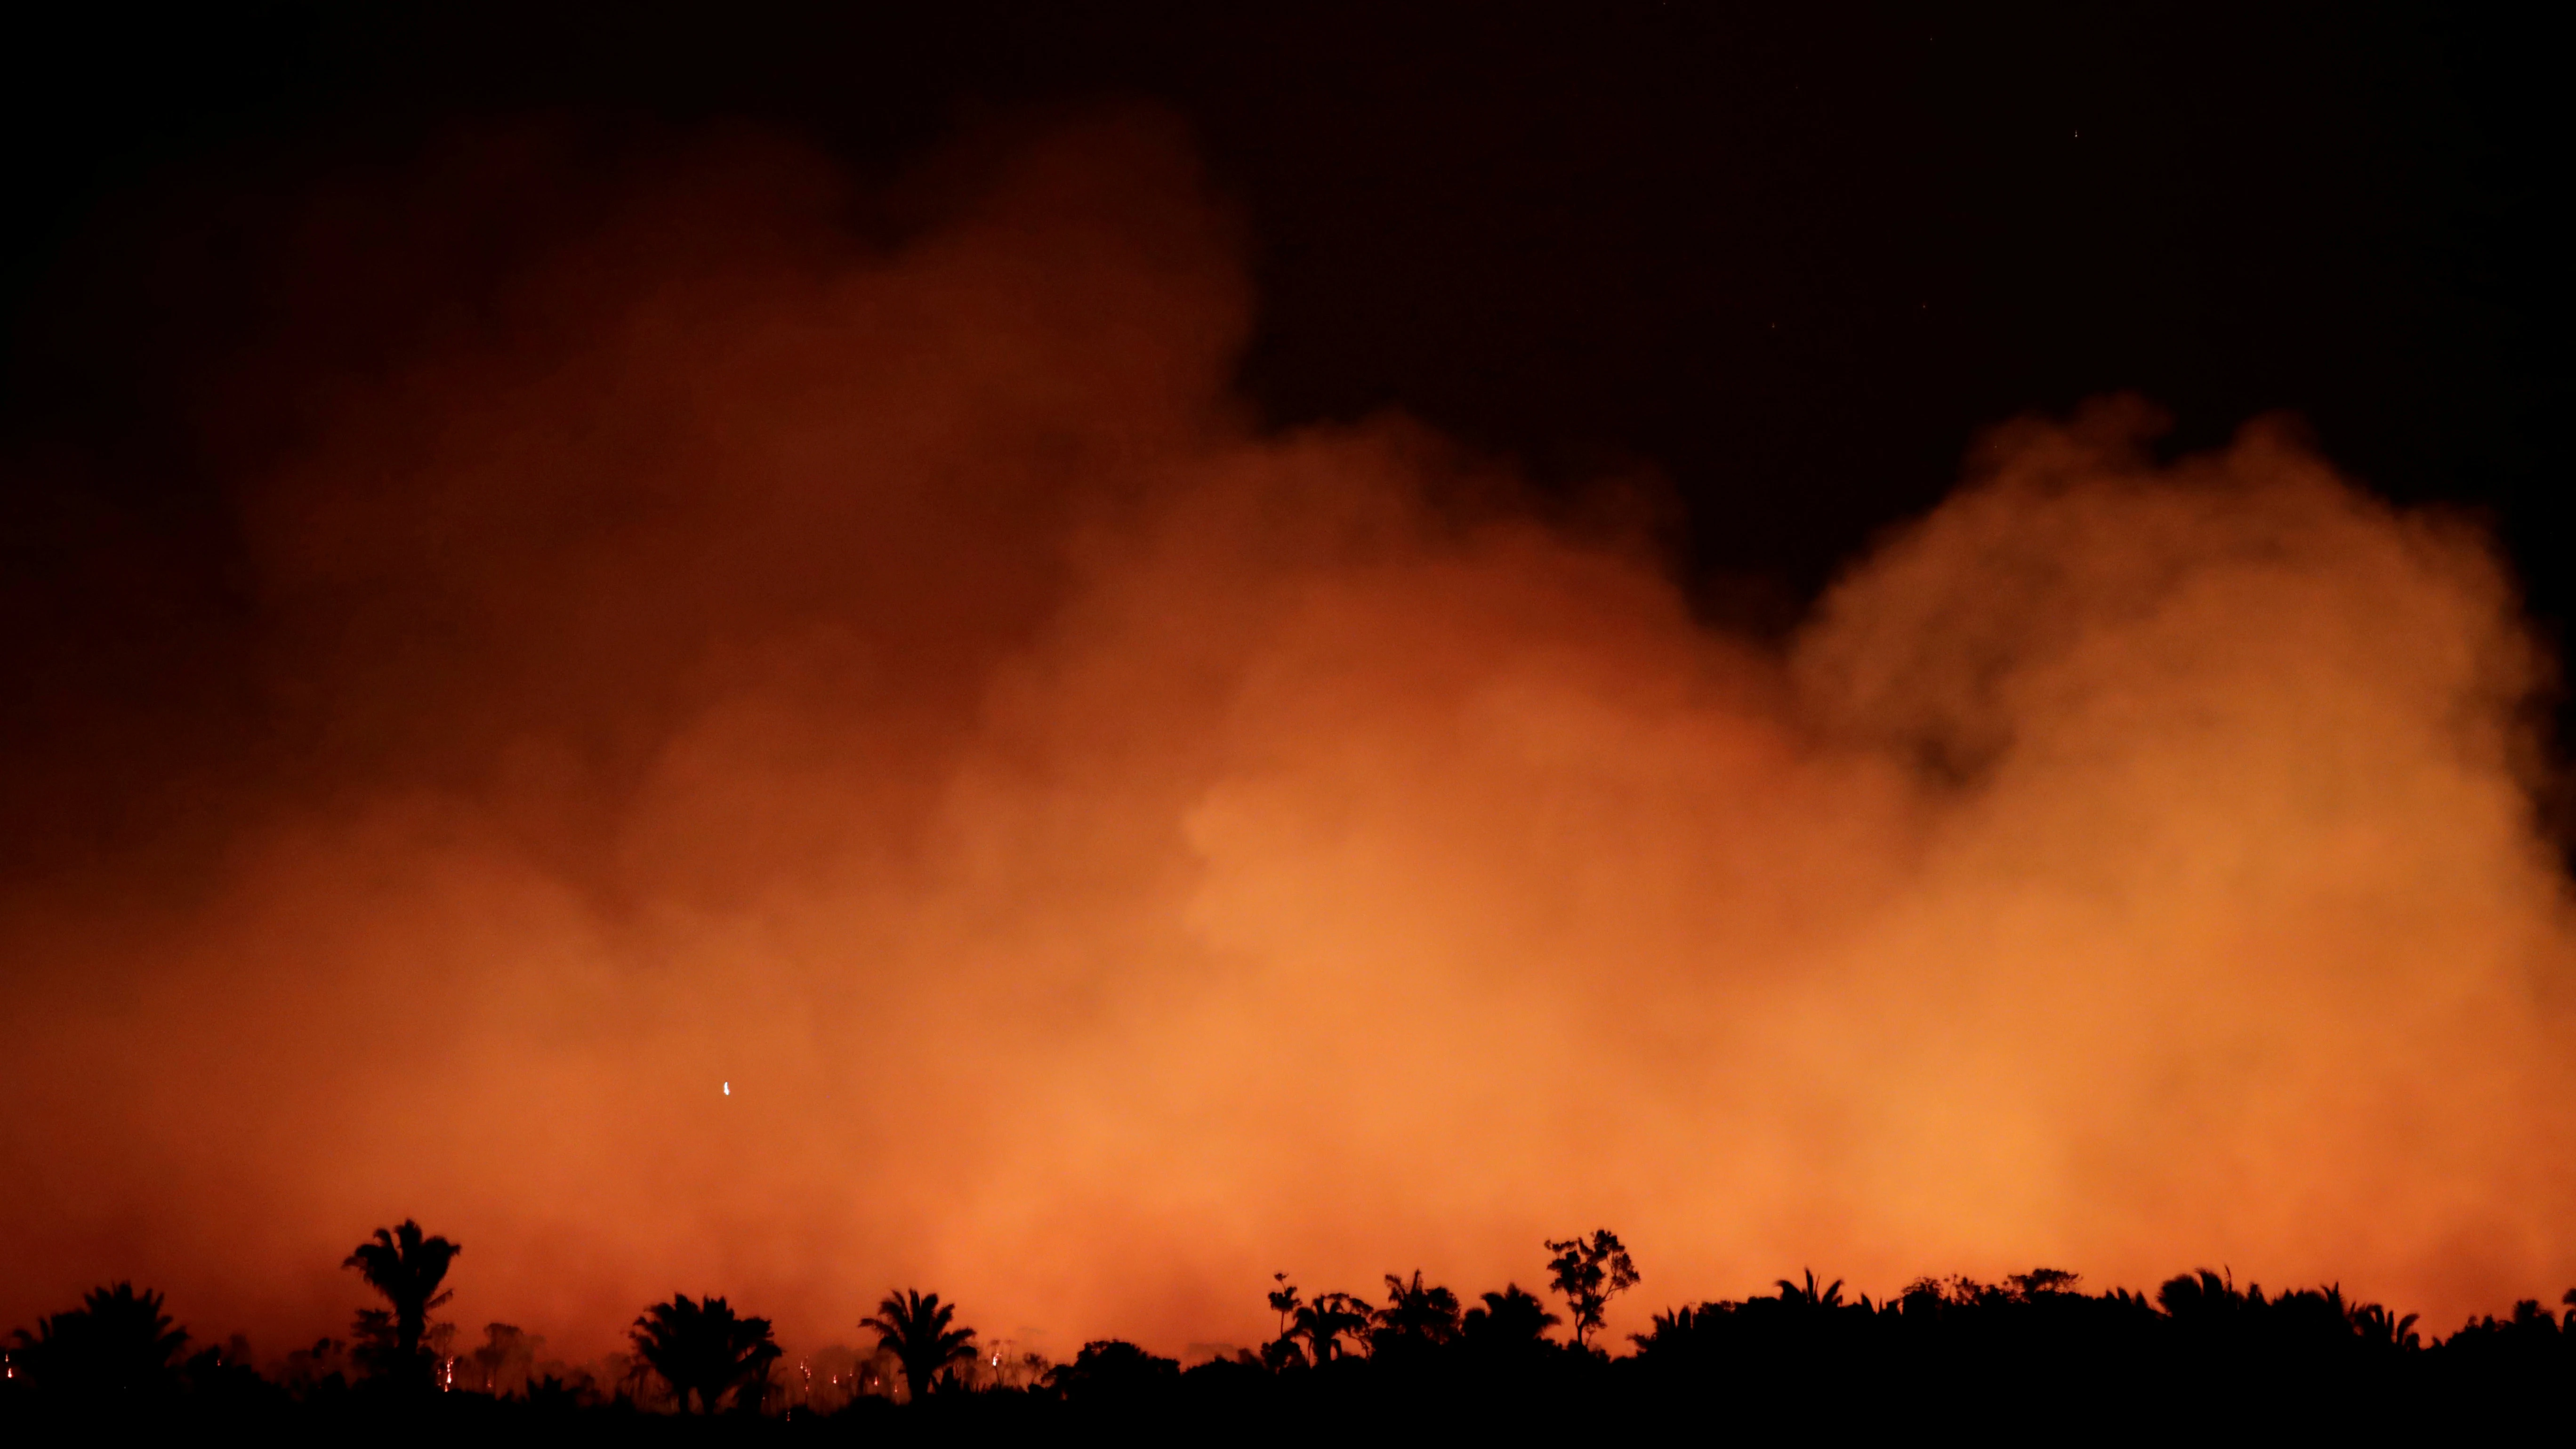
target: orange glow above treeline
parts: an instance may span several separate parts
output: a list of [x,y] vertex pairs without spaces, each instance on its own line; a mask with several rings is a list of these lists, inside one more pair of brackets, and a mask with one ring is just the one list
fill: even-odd
[[[226,805],[219,866],[174,880],[127,861],[0,900],[0,951],[21,965],[0,1011],[2,1320],[20,1324],[112,1276],[157,1283],[200,1337],[245,1326],[267,1351],[346,1327],[348,1244],[405,1215],[458,1240],[456,1321],[506,1320],[597,1352],[652,1298],[712,1291],[776,1320],[791,1345],[842,1338],[890,1283],[939,1289],[985,1332],[1067,1355],[1086,1338],[1257,1342],[1274,1269],[1322,1291],[1417,1267],[1468,1292],[1542,1277],[1540,1239],[1615,1226],[1646,1273],[1612,1330],[1663,1304],[1746,1293],[1807,1264],[1881,1292],[1919,1273],[2068,1267],[2105,1286],[2217,1263],[2270,1285],[2327,1280],[2444,1320],[2576,1282],[2576,1125],[2564,881],[2533,819],[2527,703],[2547,676],[2495,557],[2470,528],[2375,503],[2297,443],[2263,432],[2169,469],[2143,462],[2134,408],[1998,433],[1953,499],[1852,567],[1785,644],[1696,623],[1651,551],[1616,528],[1533,507],[1507,477],[1402,421],[1266,434],[1227,388],[1252,307],[1230,226],[1169,134],[1121,120],[956,165],[907,195],[903,241],[861,245],[833,223],[841,183],[804,157],[754,146],[680,157],[528,258],[488,303],[382,375],[236,377],[312,393],[310,440],[237,491],[256,561],[260,687],[300,732],[291,783]],[[493,215],[548,191],[543,147],[478,151],[417,184],[412,216]],[[323,202],[297,235],[364,254]]]

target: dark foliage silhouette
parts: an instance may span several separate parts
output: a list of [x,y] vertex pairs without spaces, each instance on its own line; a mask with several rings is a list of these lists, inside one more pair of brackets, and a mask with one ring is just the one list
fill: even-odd
[[2409,1313],[2400,1318],[2379,1304],[2356,1304],[2352,1310],[2352,1322],[2356,1333],[2364,1343],[2376,1348],[2392,1351],[2413,1351],[2422,1348],[2421,1336],[2414,1330],[2419,1316]]
[[1775,1286],[1780,1289],[1780,1301],[1788,1308],[1828,1311],[1844,1306],[1841,1294],[1843,1284],[1839,1279],[1820,1289],[1813,1269],[1804,1272],[1803,1284],[1784,1279],[1776,1280]]
[[[2206,1329],[2234,1322],[2249,1307],[2247,1296],[2235,1290],[2231,1274],[2225,1277],[2204,1267],[2195,1274],[2178,1275],[2161,1285],[2156,1295],[2158,1306],[2174,1320]],[[2262,1306],[2259,1284],[2253,1289],[2252,1306]]]
[[1143,1402],[1166,1390],[1179,1378],[1180,1366],[1177,1360],[1156,1356],[1135,1344],[1121,1340],[1098,1340],[1086,1343],[1072,1362],[1048,1370],[1044,1382],[1071,1403],[1103,1406]]
[[360,1244],[342,1265],[358,1271],[365,1282],[388,1301],[388,1309],[360,1309],[355,1330],[368,1368],[376,1374],[419,1387],[429,1386],[432,1364],[421,1348],[429,1327],[428,1315],[453,1295],[439,1289],[462,1246],[440,1236],[425,1236],[416,1221],[407,1219],[395,1229],[377,1229],[372,1241]]
[[255,1368],[247,1340],[235,1334],[227,1344],[219,1347],[210,1346],[189,1356],[179,1367],[180,1391],[199,1404],[235,1409],[260,1405],[270,1400],[275,1389]]
[[635,1321],[629,1335],[640,1358],[668,1385],[681,1412],[688,1413],[693,1395],[701,1412],[713,1414],[728,1393],[736,1394],[738,1407],[757,1410],[770,1366],[780,1353],[767,1318],[738,1316],[723,1297],[711,1295],[696,1303],[683,1294],[653,1305]]
[[1467,1309],[1461,1319],[1460,1342],[1489,1355],[1518,1356],[1549,1347],[1545,1330],[1563,1321],[1533,1295],[1513,1284],[1500,1291],[1490,1291],[1481,1295],[1481,1306]]
[[[1156,1439],[1541,1442],[1665,1433],[1813,1436],[1819,1425],[1916,1425],[1930,1406],[1957,1405],[1962,1432],[2018,1433],[2132,1413],[2196,1435],[2212,1427],[2306,1438],[2464,1437],[2558,1414],[2576,1381],[2576,1289],[2553,1308],[2529,1298],[2436,1340],[2381,1304],[2349,1301],[2337,1285],[2272,1292],[2213,1268],[2177,1275],[2148,1292],[2088,1292],[2073,1272],[2039,1267],[1998,1281],[1921,1278],[1882,1302],[1808,1269],[1756,1297],[1676,1305],[1654,1312],[1624,1357],[1605,1353],[1601,1325],[1569,1343],[1548,1335],[1564,1319],[1516,1283],[1481,1295],[1472,1307],[1420,1271],[1386,1275],[1382,1307],[1341,1292],[1307,1297],[1279,1274],[1268,1297],[1286,1354],[1224,1353],[1189,1368],[1127,1340],[1098,1339],[1052,1370],[1032,1357],[1025,1372],[964,1372],[974,1336],[934,1294],[893,1293],[870,1320],[918,1409],[897,1409],[846,1349],[847,1387],[773,1395],[769,1378],[780,1351],[765,1320],[739,1315],[720,1297],[657,1303],[634,1322],[632,1363],[593,1375],[536,1361],[535,1339],[509,1324],[489,1324],[443,1394],[385,1394],[345,1380],[346,1346],[327,1338],[287,1355],[277,1380],[260,1375],[241,1341],[190,1356],[159,1295],[118,1283],[16,1335],[0,1397],[0,1433],[36,1424],[24,1442],[55,1442],[121,1404],[210,1436],[289,1442],[446,1426],[445,1438],[550,1443],[651,1433],[646,1405],[678,1411],[669,1433],[733,1437],[753,1415],[846,1419],[820,1433],[875,1442],[1010,1442],[1104,1435]],[[413,1231],[379,1241],[420,1323],[441,1295],[427,1258],[436,1242]],[[1597,1265],[1596,1313],[1622,1277],[1616,1238],[1602,1234],[1550,1246],[1552,1274]],[[374,1309],[372,1330],[400,1352],[400,1313]]]
[[1268,1305],[1279,1315],[1277,1335],[1261,1352],[1261,1361],[1273,1371],[1306,1365],[1308,1360],[1295,1335],[1296,1314],[1306,1305],[1297,1286],[1287,1282],[1287,1272],[1274,1273],[1275,1288],[1267,1296]]
[[1329,1292],[1317,1295],[1314,1300],[1295,1309],[1290,1332],[1303,1341],[1313,1364],[1320,1366],[1339,1358],[1344,1338],[1357,1340],[1364,1334],[1375,1313],[1365,1300],[1349,1293]]
[[582,1396],[575,1386],[560,1376],[551,1373],[529,1378],[524,1391],[524,1402],[537,1411],[558,1417],[570,1414],[582,1406]]
[[467,1355],[472,1367],[472,1385],[484,1393],[503,1393],[526,1381],[542,1339],[525,1333],[515,1325],[495,1322],[485,1325],[485,1341]]
[[179,1376],[178,1358],[189,1337],[164,1311],[164,1296],[123,1281],[87,1292],[80,1307],[39,1319],[35,1333],[18,1330],[12,1364],[47,1391],[93,1399],[132,1401],[160,1397],[176,1388]]
[[[2080,1290],[2080,1275],[2064,1270],[2042,1267],[2020,1274],[2010,1275],[2006,1281],[2019,1293],[2027,1299],[2049,1294],[2074,1293]],[[1812,1283],[1812,1270],[1808,1277]]]
[[401,1349],[394,1316],[388,1309],[361,1309],[354,1316],[350,1345],[350,1359],[370,1380],[420,1387],[430,1384],[434,1370],[427,1354],[417,1351],[407,1354]]
[[1551,1286],[1566,1300],[1577,1345],[1588,1345],[1590,1335],[1602,1328],[1607,1302],[1613,1296],[1632,1288],[1641,1279],[1630,1255],[1613,1232],[1603,1227],[1588,1236],[1544,1243],[1551,1255]]
[[1373,1355],[1417,1353],[1450,1345],[1459,1336],[1461,1314],[1458,1296],[1445,1286],[1426,1285],[1418,1268],[1409,1281],[1395,1274],[1384,1275],[1389,1297],[1385,1306],[1377,1310],[1368,1335]]
[[894,1355],[901,1367],[910,1397],[916,1402],[924,1401],[954,1366],[974,1359],[975,1330],[970,1327],[952,1327],[956,1307],[941,1303],[939,1296],[908,1289],[889,1293],[875,1313],[858,1324],[878,1333],[881,1347]]
[[1704,1320],[1723,1310],[1721,1305],[1685,1305],[1651,1314],[1649,1332],[1630,1335],[1641,1356],[1657,1353],[1675,1354],[1715,1326]]

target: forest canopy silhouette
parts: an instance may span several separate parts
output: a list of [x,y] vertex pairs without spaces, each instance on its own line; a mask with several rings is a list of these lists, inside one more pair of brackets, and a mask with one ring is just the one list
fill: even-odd
[[[1534,1245],[1575,1223],[1616,1222],[1653,1288],[1603,1296],[1586,1340],[1701,1332],[1654,1314],[1770,1293],[1785,1264],[1825,1265],[1877,1313],[1926,1270],[1997,1284],[2035,1259],[2134,1286],[2201,1262],[2452,1323],[2576,1279],[2566,884],[2533,807],[2548,778],[2528,724],[2555,671],[2475,525],[2375,500],[2288,425],[2257,421],[2217,453],[2160,457],[2152,406],[2131,398],[1997,428],[1943,506],[1882,540],[1784,637],[1696,614],[1657,554],[1651,479],[1549,496],[1403,418],[1270,431],[1229,387],[1254,307],[1236,221],[1169,122],[1124,114],[974,140],[879,188],[757,136],[634,155],[555,132],[479,135],[223,219],[247,240],[261,325],[193,375],[186,405],[230,479],[238,589],[220,633],[175,637],[228,675],[227,709],[169,726],[75,703],[0,779],[16,818],[97,844],[0,882],[1,1002],[2,1322],[33,1323],[100,1284],[137,1283],[273,1352],[346,1323],[351,1234],[409,1212],[473,1248],[453,1319],[530,1328],[577,1361],[624,1348],[648,1303],[761,1325],[691,1391],[713,1408],[761,1345],[833,1342],[889,1284],[936,1285],[987,1334],[1073,1365],[1095,1340],[1151,1356],[1289,1341],[1310,1361],[1451,1332],[1432,1290],[1534,1280]],[[1400,1328],[1309,1296],[1298,1338],[1260,1300],[1282,1261],[1307,1284],[1367,1285],[1421,1257]],[[152,560],[135,557],[135,597],[19,628],[75,641],[151,612]],[[1522,1299],[1467,1299],[1455,1334],[1530,1318]]]
[[[1123,1339],[1092,1339],[1065,1363],[983,1339],[932,1291],[895,1289],[859,1325],[877,1338],[867,1356],[837,1345],[783,1364],[770,1324],[715,1295],[653,1303],[631,1325],[632,1354],[569,1370],[511,1324],[487,1324],[485,1347],[455,1354],[453,1323],[397,1338],[387,1323],[418,1324],[458,1247],[406,1220],[349,1259],[395,1308],[358,1310],[351,1345],[324,1338],[263,1377],[241,1338],[191,1353],[158,1294],[121,1282],[17,1335],[0,1382],[0,1421],[22,1428],[114,1425],[307,1436],[444,1430],[490,1441],[562,1442],[565,1436],[681,1432],[735,1440],[776,1430],[908,1442],[1000,1442],[1070,1432],[1287,1442],[1329,1422],[1345,1442],[1412,1440],[1430,1432],[1528,1442],[1719,1421],[1742,1428],[1900,1422],[1927,1403],[1966,1405],[1990,1429],[2044,1424],[2111,1405],[2169,1404],[2246,1429],[2374,1430],[2522,1423],[2562,1400],[2576,1362],[2576,1288],[2564,1316],[2530,1299],[2428,1341],[2413,1316],[2345,1298],[2338,1286],[2273,1293],[2208,1268],[2171,1277],[2154,1293],[2087,1291],[2077,1273],[2041,1267],[1995,1282],[1921,1277],[1882,1302],[1806,1271],[1767,1294],[1658,1311],[1616,1356],[1592,1334],[1606,1299],[1636,1288],[1644,1275],[1611,1229],[1545,1244],[1558,1314],[1513,1283],[1468,1308],[1449,1286],[1388,1272],[1383,1302],[1339,1289],[1308,1295],[1274,1272],[1278,1336],[1258,1349],[1200,1351],[1190,1366]],[[1830,1420],[1810,1405],[1831,1394]]]

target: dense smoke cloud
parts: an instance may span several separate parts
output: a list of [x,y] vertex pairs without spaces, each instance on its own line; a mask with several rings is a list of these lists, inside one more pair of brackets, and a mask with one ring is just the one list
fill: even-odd
[[[777,1319],[792,1344],[842,1337],[890,1283],[939,1288],[981,1329],[1067,1354],[1086,1337],[1255,1341],[1272,1269],[1327,1289],[1418,1266],[1469,1291],[1538,1277],[1541,1236],[1614,1225],[1649,1275],[1622,1311],[1748,1291],[1806,1264],[1881,1292],[1917,1273],[2059,1266],[2130,1285],[2206,1262],[2270,1284],[2327,1280],[2445,1318],[2576,1281],[2563,879],[2535,823],[2524,713],[2548,675],[2496,560],[2472,528],[2376,503],[2279,432],[2163,467],[2133,406],[1997,433],[1949,503],[1858,561],[1785,645],[1701,624],[1648,546],[1534,506],[1506,475],[1400,420],[1265,434],[1227,389],[1252,306],[1232,230],[1173,135],[1131,118],[956,158],[886,200],[778,147],[740,142],[603,184],[536,147],[473,148],[423,181],[313,205],[280,233],[320,298],[412,283],[405,257],[524,227],[528,242],[381,368],[326,367],[284,343],[205,382],[207,398],[289,397],[294,442],[238,481],[259,728],[233,740],[210,866],[141,851],[22,883],[5,903],[0,1317],[20,1323],[112,1275],[158,1283],[201,1334],[245,1326],[272,1347],[341,1327],[360,1289],[336,1264],[366,1230],[409,1214],[464,1243],[453,1318],[508,1320],[595,1352],[650,1298],[713,1290]],[[153,774],[148,749],[86,766]]]

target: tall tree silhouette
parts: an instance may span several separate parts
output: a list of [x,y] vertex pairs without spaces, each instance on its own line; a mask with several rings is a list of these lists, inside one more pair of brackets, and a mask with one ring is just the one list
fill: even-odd
[[1602,1227],[1589,1236],[1544,1243],[1550,1254],[1551,1285],[1567,1301],[1578,1346],[1588,1346],[1589,1334],[1602,1328],[1607,1299],[1634,1286],[1641,1278],[1629,1254],[1613,1231]]
[[641,1359],[672,1388],[681,1412],[687,1414],[693,1392],[703,1412],[712,1414],[727,1391],[737,1391],[737,1406],[756,1411],[769,1366],[781,1353],[766,1318],[737,1316],[724,1298],[710,1294],[699,1303],[677,1293],[667,1302],[654,1304],[634,1322],[629,1334]]
[[440,1236],[425,1237],[417,1222],[406,1218],[396,1229],[376,1229],[373,1241],[360,1244],[342,1266],[358,1270],[366,1283],[389,1301],[389,1310],[361,1310],[357,1332],[362,1339],[383,1340],[388,1328],[391,1340],[379,1343],[392,1356],[391,1372],[427,1383],[429,1366],[420,1351],[427,1330],[429,1312],[445,1303],[453,1294],[439,1290],[453,1260],[461,1253],[461,1246]]
[[974,1358],[975,1331],[970,1327],[952,1328],[955,1306],[941,1303],[938,1295],[908,1289],[890,1293],[880,1304],[876,1314],[861,1320],[859,1326],[877,1332],[881,1348],[893,1354],[901,1365],[911,1400],[922,1401],[949,1366]]
[[1348,1293],[1328,1292],[1317,1295],[1314,1301],[1294,1310],[1292,1333],[1306,1341],[1313,1362],[1319,1367],[1338,1356],[1342,1337],[1358,1338],[1368,1326],[1375,1311],[1365,1300]]
[[524,1383],[543,1339],[526,1333],[515,1325],[493,1321],[485,1326],[485,1343],[472,1350],[468,1356],[474,1366],[477,1384],[483,1393],[506,1394],[514,1382]]
[[1455,1293],[1443,1285],[1426,1285],[1418,1268],[1409,1282],[1397,1274],[1384,1275],[1389,1296],[1386,1305],[1376,1311],[1370,1339],[1373,1354],[1445,1346],[1458,1337],[1461,1307]]
[[1262,1361],[1274,1372],[1305,1363],[1305,1356],[1294,1336],[1294,1319],[1304,1302],[1297,1286],[1287,1282],[1287,1272],[1281,1271],[1273,1275],[1278,1287],[1268,1294],[1267,1303],[1279,1315],[1278,1336],[1262,1349]]
[[164,1311],[164,1295],[122,1281],[87,1292],[81,1307],[38,1319],[37,1332],[16,1331],[17,1358],[38,1388],[70,1394],[125,1400],[150,1397],[175,1386],[177,1358],[189,1337]]

